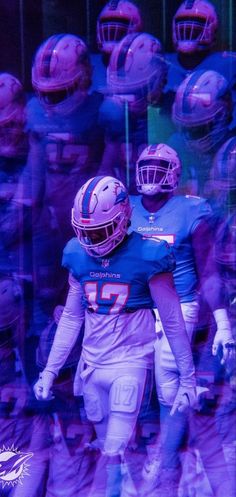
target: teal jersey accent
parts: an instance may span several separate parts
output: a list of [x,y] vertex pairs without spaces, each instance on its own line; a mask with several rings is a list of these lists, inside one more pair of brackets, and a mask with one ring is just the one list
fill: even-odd
[[142,308],[153,308],[153,303],[149,288],[149,280],[155,275],[165,272],[171,272],[175,267],[175,261],[172,250],[165,241],[147,239],[133,232],[111,253],[101,258],[95,258],[88,255],[86,251],[82,248],[76,237],[69,241],[64,250],[62,263],[80,283],[84,291],[84,303],[86,307],[99,313],[104,314],[127,312],[131,312]]
[[131,197],[131,204],[134,206],[131,221],[131,228],[138,233],[143,235],[155,237],[166,240],[172,247],[176,262],[176,268],[173,272],[176,289],[182,302],[189,302],[196,298],[198,278],[196,271],[194,256],[191,239],[192,234],[200,221],[210,215],[211,209],[206,200],[198,197],[194,197],[185,195],[187,196],[174,196],[165,203],[157,212],[153,213],[148,212],[143,206],[141,200],[142,196],[135,196]]

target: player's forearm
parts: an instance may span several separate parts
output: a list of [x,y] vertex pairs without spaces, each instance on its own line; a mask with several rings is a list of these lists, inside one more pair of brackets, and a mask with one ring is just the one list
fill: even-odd
[[[214,232],[212,229],[210,224],[203,220],[197,227],[192,234],[192,243],[194,254],[195,262],[199,280],[199,289],[203,298],[207,303],[212,311],[224,307],[224,295],[222,282],[219,274],[217,268],[214,256]],[[203,240],[204,242],[204,250],[203,247]]]
[[171,300],[168,304],[168,315],[165,311],[165,315],[159,310],[163,327],[165,333],[175,358],[176,363],[180,374],[180,381],[182,385],[187,386],[195,385],[195,372],[190,343],[185,328],[185,324],[182,315],[181,309],[177,301]]
[[212,272],[212,274],[205,278],[201,279],[201,285],[200,289],[202,297],[206,301],[210,308],[213,313],[217,309],[225,308],[225,303],[224,299],[222,283],[220,277],[217,272]]
[[180,381],[183,386],[195,386],[195,372],[190,343],[185,329],[185,325],[182,314],[181,308],[177,294],[172,282],[172,275],[163,275],[158,275],[158,279],[151,281],[150,286],[152,297],[157,307],[161,320],[163,328],[175,358],[180,375]]
[[58,326],[52,348],[50,352],[46,367],[47,370],[53,372],[56,376],[63,366],[79,335],[80,330],[83,322],[83,319],[76,320],[76,322],[71,320],[65,311],[62,315]]
[[71,286],[68,294],[67,301],[58,325],[52,348],[50,352],[46,367],[45,369],[52,372],[57,375],[64,364],[78,337],[84,320],[84,310],[81,302],[82,292],[79,284],[77,288]]

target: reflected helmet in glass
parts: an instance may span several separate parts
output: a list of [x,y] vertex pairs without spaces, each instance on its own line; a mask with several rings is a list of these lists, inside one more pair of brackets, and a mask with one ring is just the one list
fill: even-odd
[[218,26],[218,17],[214,5],[206,0],[186,0],[181,4],[173,18],[172,29],[173,44],[176,51],[182,53],[186,53],[190,54],[196,52],[209,50],[214,45]]
[[164,58],[161,42],[153,36],[147,33],[140,33],[126,36],[114,49],[111,55],[107,71],[107,82],[108,90],[123,100],[128,102],[131,110],[146,108],[147,104],[159,103],[163,88],[166,82],[167,72],[167,65]]
[[212,70],[205,70],[207,71],[198,70],[187,76],[177,89],[172,109],[172,117],[173,121],[184,135],[184,137],[190,148],[195,149],[201,152],[207,152],[212,150],[218,142],[223,140],[228,131],[228,126],[232,119],[232,94],[228,82],[224,76],[217,72]]
[[58,34],[50,37],[39,47],[36,53],[32,68],[32,85],[42,103],[47,109],[58,113],[65,114],[69,113],[75,109],[84,98],[91,84],[92,69],[88,47],[80,37],[70,34]]
[[5,156],[15,156],[22,147],[22,143],[25,139],[24,127],[26,119],[25,108],[26,101],[25,94],[22,84],[16,77],[9,73],[0,73],[0,155]]
[[113,1],[108,2],[102,10],[98,18],[97,25],[97,42],[99,50],[104,53],[110,55],[114,47],[122,38],[128,34],[139,32],[142,30],[142,20],[139,8],[132,2],[125,0]]

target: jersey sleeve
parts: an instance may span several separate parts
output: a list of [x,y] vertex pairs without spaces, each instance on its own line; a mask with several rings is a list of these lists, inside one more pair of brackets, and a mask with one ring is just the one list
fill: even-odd
[[144,261],[149,263],[150,269],[148,275],[148,282],[155,274],[170,272],[174,271],[176,264],[174,254],[172,249],[168,243],[164,240],[152,237],[143,237],[143,251],[142,258]]
[[62,266],[66,268],[71,273],[74,278],[78,278],[78,274],[76,270],[78,266],[78,257],[80,257],[80,252],[81,252],[79,243],[76,237],[74,237],[67,243],[63,251],[62,262]]
[[207,200],[201,198],[188,196],[187,198],[191,201],[191,206],[189,210],[189,215],[190,215],[192,219],[190,219],[191,229],[191,233],[193,233],[198,226],[201,221],[204,220],[210,220],[212,213],[211,207]]

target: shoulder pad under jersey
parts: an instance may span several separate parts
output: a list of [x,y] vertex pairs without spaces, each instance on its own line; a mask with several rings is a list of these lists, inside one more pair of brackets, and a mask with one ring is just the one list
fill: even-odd
[[152,261],[155,267],[158,271],[156,272],[169,272],[175,270],[175,259],[173,251],[169,244],[165,240],[161,240],[157,237],[149,236],[142,236],[142,260],[148,261]]

